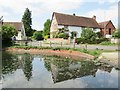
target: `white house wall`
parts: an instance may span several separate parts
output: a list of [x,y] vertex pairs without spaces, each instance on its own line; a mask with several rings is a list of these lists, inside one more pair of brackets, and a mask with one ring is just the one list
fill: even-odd
[[82,29],[81,27],[72,26],[68,26],[69,33],[70,32],[74,32],[72,31],[77,32],[77,38],[81,37]]
[[100,29],[93,29],[92,27],[93,32],[98,33],[96,32],[100,32]]
[[53,34],[51,33],[56,32],[57,32],[58,28],[58,24],[55,16],[54,14],[51,24],[50,31],[50,38],[53,38]]
[[64,25],[58,25],[58,30],[60,28],[64,28]]
[[54,15],[53,18],[51,25],[50,32],[53,32],[58,30],[58,25],[56,19],[56,17]]
[[16,38],[18,40],[27,40],[26,34],[25,31],[23,23],[22,25],[21,30],[18,31],[18,34]]

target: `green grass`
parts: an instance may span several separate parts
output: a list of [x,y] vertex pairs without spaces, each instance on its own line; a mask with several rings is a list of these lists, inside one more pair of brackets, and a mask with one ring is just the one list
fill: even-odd
[[53,49],[50,47],[46,47],[34,46],[12,46],[10,47],[17,48],[29,50],[27,49]]

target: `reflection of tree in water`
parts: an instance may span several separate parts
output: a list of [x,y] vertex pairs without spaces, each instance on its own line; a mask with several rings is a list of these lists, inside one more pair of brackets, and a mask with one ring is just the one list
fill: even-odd
[[12,73],[18,69],[20,68],[24,70],[23,71],[25,75],[25,76],[27,79],[29,81],[32,75],[32,56],[29,54],[18,54],[14,55],[16,54],[11,54],[7,52],[3,52],[2,57],[2,74],[7,74]]
[[2,74],[6,74],[13,73],[13,71],[15,71],[18,67],[19,66],[18,63],[18,59],[16,55],[11,54],[7,52],[3,52],[2,55]]
[[29,81],[32,75],[32,59],[31,55],[26,53],[27,54],[24,54],[22,58],[23,60],[23,71],[25,75],[25,76],[27,79]]
[[[94,62],[88,61],[77,61],[68,59],[54,58],[55,57],[51,58],[47,57],[49,58],[45,58],[45,66],[49,72],[50,70],[52,74],[52,76],[54,83],[63,81],[65,80],[78,78],[86,76],[91,75],[95,76],[97,69],[98,71],[98,66],[96,66]],[[111,70],[112,69],[108,68],[104,70],[109,70],[107,69]],[[103,66],[99,66],[99,68],[101,67]]]
[[49,71],[51,70],[51,66],[50,65],[51,61],[49,60],[44,60],[45,63],[44,64],[45,68]]

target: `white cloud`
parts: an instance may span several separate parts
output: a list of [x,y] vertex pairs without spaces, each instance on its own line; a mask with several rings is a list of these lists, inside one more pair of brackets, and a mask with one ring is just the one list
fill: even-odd
[[96,1],[100,4],[109,3],[107,2],[111,3],[114,3],[120,1],[118,0],[98,0]]
[[[25,8],[29,8],[32,11],[33,25],[34,28],[40,29],[40,25],[43,25],[44,21],[41,24],[41,18],[43,18],[47,15],[50,14],[48,15],[53,14],[51,13],[55,11],[58,12],[65,12],[73,10],[77,10],[77,9],[81,8],[81,5],[86,2],[96,2],[101,3],[101,4],[106,2],[113,3],[115,1],[119,1],[117,0],[108,0],[110,1],[102,0],[85,0],[87,1],[83,0],[52,0],[48,1],[44,0],[0,0],[0,16],[4,15],[4,21],[21,21],[22,16],[25,10]],[[110,10],[105,10],[106,14],[106,19],[111,18],[109,19],[116,17],[117,11],[115,10],[117,6],[116,7],[112,7],[108,9]],[[87,14],[90,15],[96,14],[94,15],[98,16],[100,14],[101,18],[103,18],[104,15],[102,14],[104,13],[102,9],[96,9],[98,10],[91,11]]]
[[[75,9],[79,7],[82,1],[83,0],[75,0],[77,1],[68,0],[70,1],[66,0],[52,0],[48,1],[42,0],[10,0],[12,1],[6,0],[2,0],[0,4],[0,8],[5,9],[3,8],[8,8],[8,10],[11,9],[16,13],[20,13],[25,11],[23,10],[27,7],[32,10],[33,10],[33,12],[41,14],[41,12],[44,13],[42,12],[51,11],[57,10],[62,11],[64,8],[64,10],[68,10]],[[3,13],[3,10],[0,10],[0,13],[4,15],[5,15],[4,13],[9,11],[4,11]]]
[[117,25],[117,21],[116,21],[118,18],[118,9],[117,5],[113,5],[115,6],[112,6],[107,9],[108,8],[104,9],[100,9],[102,8],[96,9],[87,13],[86,15],[90,17],[92,17],[94,14],[97,18],[97,20],[98,22],[110,20],[115,21],[112,23],[114,23],[116,27]]
[[120,0],[84,0],[84,2],[96,2],[100,4],[111,3],[111,4],[114,3],[118,2]]
[[[34,24],[35,19],[39,17],[40,18],[49,12],[50,13],[54,12],[52,11],[57,11],[61,12],[63,11],[75,9],[79,8],[82,3],[83,0],[74,0],[76,1],[70,0],[52,0],[48,1],[44,0],[0,0],[0,16],[4,15],[2,16],[4,16],[4,21],[21,21],[22,16],[25,10],[25,8],[29,8],[32,12],[33,24]],[[40,25],[40,21],[39,23],[38,21],[39,24],[35,25],[37,26],[33,25],[33,26],[38,27],[37,25]]]

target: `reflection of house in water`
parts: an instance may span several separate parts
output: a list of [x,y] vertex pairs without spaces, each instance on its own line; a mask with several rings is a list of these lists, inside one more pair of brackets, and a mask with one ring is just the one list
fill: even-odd
[[95,63],[87,61],[72,61],[56,60],[45,60],[46,65],[47,63],[46,68],[49,69],[51,71],[53,80],[54,82],[55,83],[67,80],[72,79],[83,77],[91,75],[94,77],[96,76],[96,73],[98,69],[109,72],[110,73],[113,67],[109,67],[109,65],[105,64],[97,65],[99,66],[95,65]]
[[65,80],[78,78],[86,76],[91,75],[95,76],[96,70],[97,72],[97,67],[92,63],[88,62],[90,63],[86,62],[74,62],[76,63],[73,62],[69,63],[68,61],[69,65],[63,65],[66,67],[59,67],[61,66],[59,62],[59,64],[51,63],[51,68],[52,76],[54,83],[60,82]]

